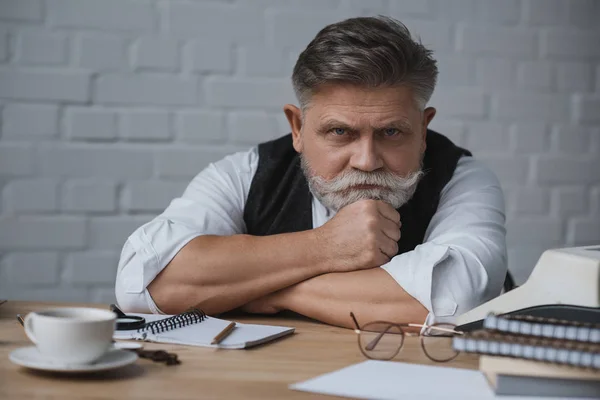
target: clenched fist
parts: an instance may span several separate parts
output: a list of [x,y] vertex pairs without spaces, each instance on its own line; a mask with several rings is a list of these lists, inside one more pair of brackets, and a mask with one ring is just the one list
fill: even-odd
[[397,242],[401,236],[400,229],[401,225],[399,213],[387,203],[377,200],[362,200],[344,207],[329,221],[314,231],[321,245],[320,249],[329,259],[331,267],[331,272],[345,272],[378,267],[386,263],[397,254],[398,249]]

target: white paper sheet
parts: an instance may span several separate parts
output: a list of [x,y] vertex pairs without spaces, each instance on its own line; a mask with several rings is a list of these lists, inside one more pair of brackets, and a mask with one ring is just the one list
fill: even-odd
[[315,393],[363,399],[378,399],[385,400],[400,399],[404,400],[413,399],[423,400],[438,399],[442,400],[465,399],[475,399],[479,400],[492,399],[520,400],[527,399],[541,400],[540,397],[503,396],[496,396],[488,384],[484,376],[480,371],[443,367],[421,365],[387,361],[368,360],[306,381],[290,385],[290,389]]

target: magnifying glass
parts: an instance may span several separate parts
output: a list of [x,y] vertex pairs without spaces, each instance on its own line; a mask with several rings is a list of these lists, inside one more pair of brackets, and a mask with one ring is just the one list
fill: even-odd
[[110,304],[110,310],[117,314],[116,325],[116,330],[133,330],[141,328],[145,325],[145,318],[138,316],[132,315],[128,315],[122,312],[115,304]]

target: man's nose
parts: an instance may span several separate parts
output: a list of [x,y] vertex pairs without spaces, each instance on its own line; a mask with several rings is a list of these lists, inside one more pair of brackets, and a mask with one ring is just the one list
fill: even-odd
[[375,144],[371,138],[366,138],[355,143],[356,147],[353,153],[350,164],[351,167],[366,172],[371,172],[383,167],[383,161],[376,148]]

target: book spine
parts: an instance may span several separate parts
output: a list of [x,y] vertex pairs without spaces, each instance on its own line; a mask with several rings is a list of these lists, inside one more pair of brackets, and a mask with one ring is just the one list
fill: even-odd
[[527,321],[512,320],[493,315],[489,315],[484,319],[483,328],[503,332],[556,339],[564,339],[592,343],[600,343],[600,329],[591,327],[581,327],[557,324],[539,323]]

